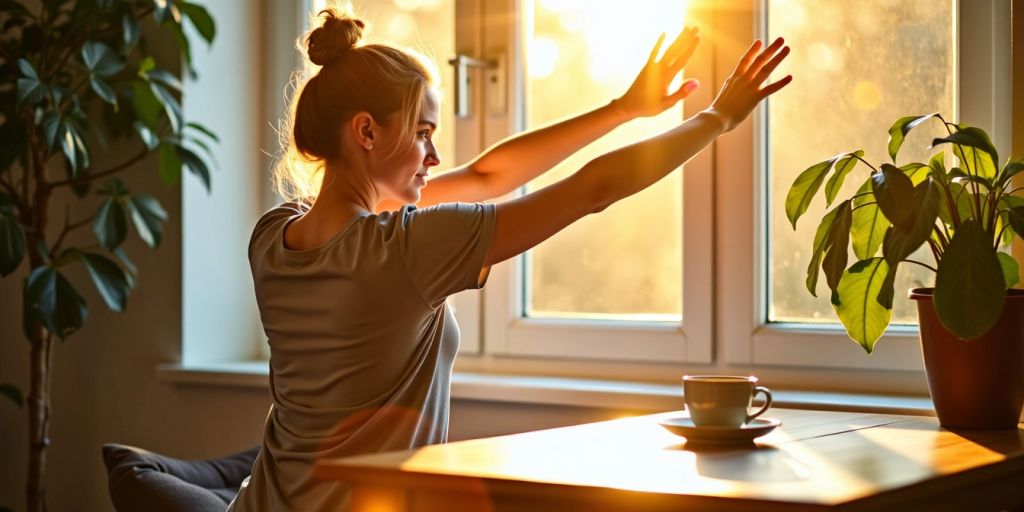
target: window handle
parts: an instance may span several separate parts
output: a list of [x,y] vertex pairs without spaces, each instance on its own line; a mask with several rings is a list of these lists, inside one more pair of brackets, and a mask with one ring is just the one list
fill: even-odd
[[447,61],[454,69],[454,75],[455,115],[460,118],[465,118],[472,115],[472,106],[473,102],[471,98],[472,93],[470,68],[477,68],[489,71],[488,83],[496,90],[490,91],[503,99],[504,92],[496,89],[503,86],[501,60],[486,60],[474,58],[463,54],[457,54],[452,58]]

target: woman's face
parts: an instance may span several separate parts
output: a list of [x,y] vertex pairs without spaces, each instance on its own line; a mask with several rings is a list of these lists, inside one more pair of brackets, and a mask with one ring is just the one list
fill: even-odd
[[421,188],[425,186],[429,168],[440,164],[440,159],[432,139],[439,123],[439,99],[434,89],[428,88],[425,92],[412,145],[391,155],[392,148],[400,136],[400,124],[397,120],[382,129],[383,143],[379,151],[381,155],[375,166],[376,182],[383,196],[399,200],[406,204],[419,202]]

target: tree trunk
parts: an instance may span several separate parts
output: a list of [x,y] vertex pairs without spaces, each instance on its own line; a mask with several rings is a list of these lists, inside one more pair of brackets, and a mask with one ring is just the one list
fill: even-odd
[[32,331],[31,368],[31,384],[28,400],[29,454],[28,460],[27,501],[29,512],[42,512],[46,511],[44,483],[46,464],[46,450],[50,442],[49,436],[50,404],[50,371],[52,336],[41,327],[36,326]]

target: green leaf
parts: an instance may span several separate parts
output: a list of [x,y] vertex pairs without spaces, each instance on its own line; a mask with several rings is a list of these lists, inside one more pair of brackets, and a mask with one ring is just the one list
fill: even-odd
[[129,200],[128,205],[135,228],[141,239],[152,248],[157,248],[161,240],[163,223],[167,218],[167,214],[157,200],[150,195],[132,195]]
[[190,20],[198,32],[208,44],[212,44],[216,34],[216,30],[214,21],[206,9],[199,5],[187,2],[181,2],[181,10]]
[[123,311],[126,305],[127,297],[131,289],[129,279],[123,270],[113,261],[101,255],[93,253],[80,253],[81,260],[85,265],[95,286],[109,308],[114,311]]
[[894,285],[899,263],[897,260],[887,271],[876,299],[877,303],[887,310],[891,310],[893,307],[894,295]]
[[831,233],[832,226],[843,205],[841,205],[826,213],[819,225],[816,231],[813,244],[811,261],[807,270],[807,277],[805,282],[808,290],[813,296],[816,296],[816,287],[822,258],[830,240],[829,234]]
[[836,295],[833,299],[833,307],[850,337],[861,345],[867,353],[871,353],[877,340],[882,336],[891,319],[891,309],[885,307],[876,299],[880,294],[889,269],[887,264],[883,258],[872,258],[867,260],[858,261],[847,270],[840,281]]
[[948,181],[946,169],[944,163],[944,152],[938,152],[930,158],[928,166],[931,170],[931,176],[941,183],[945,183]]
[[120,202],[113,197],[106,200],[100,207],[95,217],[93,224],[93,230],[101,245],[105,248],[112,251],[118,247],[124,242],[127,232],[127,216],[124,207]]
[[152,80],[163,84],[180,92],[182,89],[182,85],[178,77],[165,70],[157,69],[152,69],[146,73],[146,76]]
[[206,163],[200,157],[190,150],[180,146],[176,146],[177,153],[183,165],[191,172],[199,177],[207,191],[211,192],[211,178],[209,169]]
[[1006,184],[1010,182],[1013,177],[1017,174],[1024,171],[1024,161],[1018,160],[1011,160],[1013,161],[1008,161],[1001,172],[997,181],[997,185],[1000,189]]
[[805,213],[811,201],[820,188],[826,175],[841,155],[813,165],[799,174],[788,193],[785,202],[785,209],[787,217],[795,230],[797,219]]
[[17,94],[17,100],[19,104],[34,105],[42,100],[45,96],[47,88],[40,80],[38,75],[31,63],[24,59],[18,59],[18,66],[22,76],[18,78],[16,82]]
[[826,253],[823,260],[822,267],[825,273],[827,286],[832,290],[834,295],[845,270],[848,259],[850,231],[852,220],[850,201],[848,200],[840,204],[834,221],[829,231]]
[[116,107],[118,105],[116,93],[110,86],[97,77],[90,78],[90,85],[92,89],[100,98]]
[[[961,165],[966,165],[970,172],[989,179],[994,179],[996,175],[996,168],[994,162],[998,162],[998,154],[986,132],[976,127],[963,127],[958,131],[946,137],[933,139],[933,147],[940,144],[949,143],[955,144],[954,153],[961,161]],[[983,153],[976,153],[975,149],[979,150]]]
[[929,166],[924,164],[914,162],[916,163],[911,163],[898,167],[910,179],[912,184],[915,186],[923,182],[925,178],[931,174],[932,172]]
[[939,262],[934,295],[934,304],[940,321],[951,333],[965,340],[975,339],[989,330],[998,319],[1002,311],[1005,298],[1005,281],[997,253],[992,244],[992,237],[977,220],[971,219],[962,223],[953,235]]
[[150,82],[150,88],[154,95],[163,105],[168,118],[170,122],[171,128],[174,133],[179,133],[184,125],[184,121],[183,116],[179,102],[162,86],[154,82]]
[[140,39],[140,28],[138,20],[133,16],[126,14],[122,17],[122,24],[124,48],[123,50],[125,54],[130,53]]
[[938,117],[937,113],[919,116],[907,116],[897,119],[889,129],[888,153],[895,165],[897,154],[907,134],[913,129],[927,120],[933,117]]
[[36,320],[40,322],[51,332],[57,335],[62,341],[82,327],[87,316],[87,310],[85,302],[67,279],[57,270],[48,266],[42,266],[34,269],[28,278],[28,294],[31,306],[31,312]]
[[1016,285],[1019,281],[1019,266],[1016,260],[1009,254],[1002,252],[998,252],[997,255],[1002,271],[1006,288],[1009,289]]
[[141,60],[139,64],[138,76],[142,77],[144,78],[151,70],[155,69],[156,65],[155,60],[152,56],[147,56]]
[[140,80],[132,81],[132,104],[138,118],[147,126],[152,129],[156,128],[158,118],[161,107],[161,103],[149,87],[147,82]]
[[879,207],[889,221],[907,231],[911,230],[913,221],[912,217],[914,212],[911,204],[914,188],[910,178],[897,168],[888,164],[882,164],[881,171],[872,175],[871,181],[873,194]]
[[24,403],[23,397],[20,389],[10,384],[0,384],[0,395],[7,397],[9,399],[20,408],[23,407]]
[[0,277],[4,277],[12,273],[20,264],[23,258],[25,251],[25,238],[15,216],[8,214],[0,214]]
[[68,161],[71,178],[75,178],[84,170],[90,166],[89,156],[83,140],[77,129],[72,125],[65,122],[63,135],[61,139],[61,148]]
[[886,230],[892,223],[884,216],[874,200],[870,186],[870,179],[859,189],[858,194],[866,192],[869,194],[853,198],[853,204],[854,208],[852,212],[851,239],[854,253],[859,260],[864,260],[875,256],[882,243]]
[[1024,206],[1017,206],[1007,210],[1009,222],[1013,230],[1019,234],[1024,234]]
[[858,162],[858,157],[863,157],[863,150],[858,150],[837,161],[835,165],[835,171],[826,184],[825,189],[827,206],[831,205],[840,190],[847,175],[851,172]]
[[134,127],[147,148],[150,150],[156,149],[160,142],[156,134],[151,130],[141,121],[136,120],[133,124]]
[[951,179],[958,179],[962,183],[963,181],[976,183],[988,190],[993,189],[993,184],[991,180],[983,177],[972,174],[965,173],[960,167],[955,167],[950,171],[949,175]]
[[41,124],[47,145],[47,149],[48,153],[52,153],[61,142],[64,137],[65,127],[63,120],[59,114],[53,111],[48,111],[41,120]]
[[104,43],[96,41],[88,41],[84,43],[81,52],[81,56],[86,68],[96,75],[103,77],[109,77],[119,72],[124,68],[125,64],[119,57],[116,52]]
[[195,129],[201,132],[211,139],[218,143],[221,142],[220,141],[216,134],[209,129],[202,125],[198,123],[194,122],[188,122],[187,126]]
[[[113,252],[122,264],[129,272],[128,276],[130,278],[132,274],[137,274],[137,269],[136,267],[123,250],[124,249],[120,247],[113,251]],[[134,280],[129,280],[133,288],[134,286]]]
[[908,202],[910,211],[910,229],[906,230],[895,224],[886,232],[883,242],[883,254],[888,264],[893,267],[915,251],[930,238],[939,210],[942,194],[941,187],[928,175],[926,181],[914,188],[912,196]]
[[168,143],[164,143],[159,146],[158,152],[159,162],[159,175],[165,185],[172,186],[177,185],[180,179],[182,164],[175,147]]

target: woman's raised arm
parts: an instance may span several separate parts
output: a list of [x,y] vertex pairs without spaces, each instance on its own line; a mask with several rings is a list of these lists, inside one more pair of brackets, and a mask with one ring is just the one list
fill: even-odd
[[646,63],[629,89],[619,98],[600,108],[504,139],[487,150],[471,162],[431,179],[421,193],[421,199],[417,204],[422,207],[443,202],[459,201],[472,202],[499,197],[521,186],[552,168],[569,156],[626,121],[636,118],[656,115],[679,102],[697,88],[696,80],[685,81],[676,91],[668,92],[668,86],[689,60],[699,41],[696,28],[691,27],[683,30],[659,60],[658,55],[665,38],[664,34],[659,38]]
[[593,160],[568,178],[514,200],[497,204],[495,232],[484,264],[491,265],[515,256],[531,248],[585,215],[600,211],[615,202],[650,186],[687,161],[721,134],[732,129],[744,119],[762,99],[779,90],[791,81],[791,75],[764,87],[760,86],[790,51],[779,38],[761,52],[761,41],[756,41],[742,57],[709,109],[695,115],[676,128],[654,137],[603,155]]

